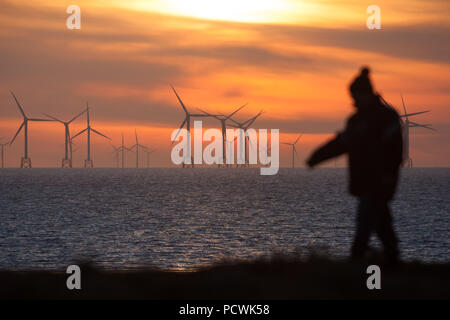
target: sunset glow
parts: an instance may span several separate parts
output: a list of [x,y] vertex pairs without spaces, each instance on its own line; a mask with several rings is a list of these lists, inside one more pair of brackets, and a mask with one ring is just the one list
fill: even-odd
[[[15,92],[28,114],[39,117],[45,112],[68,120],[88,102],[92,105],[92,121],[117,144],[123,131],[128,141],[133,139],[134,129],[138,128],[146,144],[157,147],[159,151],[154,155],[154,166],[170,166],[170,132],[181,125],[184,113],[170,89],[170,84],[176,87],[188,107],[194,111],[199,107],[210,112],[228,113],[244,103],[249,105],[236,115],[236,119],[247,119],[262,110],[266,113],[255,123],[255,127],[280,129],[280,141],[288,141],[300,133],[305,134],[298,148],[300,167],[311,150],[341,128],[353,109],[347,86],[363,64],[371,66],[375,88],[401,112],[400,92],[404,95],[408,111],[432,110],[414,120],[432,125],[439,131],[433,132],[417,128],[411,131],[411,153],[418,166],[450,166],[450,79],[449,20],[443,15],[450,10],[449,3],[442,1],[379,1],[382,17],[382,30],[366,29],[367,3],[352,0],[343,2],[321,1],[268,0],[240,1],[185,0],[127,1],[81,0],[76,3],[81,9],[81,30],[66,29],[67,2],[45,0],[39,2],[3,0],[0,16],[0,102],[0,136],[10,140],[21,123],[21,116],[8,90]],[[30,149],[35,166],[55,166],[61,159],[62,128],[56,123],[36,124],[30,126]],[[113,166],[109,142],[99,140],[94,143],[97,162],[105,166]],[[23,139],[21,135],[7,151],[7,166],[17,166],[23,147]],[[280,153],[281,166],[289,165],[289,150],[281,148]],[[74,131],[84,126],[84,118],[74,122]],[[209,119],[205,126],[218,127],[218,123]],[[82,153],[84,141],[82,137],[79,148]]]
[[223,1],[217,0],[193,0],[189,1],[177,0],[167,0],[154,2],[144,1],[136,1],[130,5],[137,9],[144,10],[148,10],[177,15],[187,16],[206,19],[235,21],[248,22],[264,22],[275,21],[280,13],[284,12],[289,9],[289,2],[282,0],[246,0],[248,1],[234,0]]

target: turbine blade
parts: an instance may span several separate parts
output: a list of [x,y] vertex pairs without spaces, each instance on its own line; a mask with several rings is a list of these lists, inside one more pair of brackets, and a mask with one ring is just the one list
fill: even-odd
[[87,111],[88,110],[83,110],[82,112],[73,118],[69,121],[67,122],[69,123],[73,122],[75,120]]
[[245,129],[249,128],[255,121],[257,118],[263,114],[263,111],[260,111],[257,115],[252,118],[248,120],[247,119],[247,124],[245,125]]
[[91,130],[97,134],[102,136],[110,140],[112,140],[112,139],[103,134],[99,132],[94,129],[91,128]]
[[298,135],[300,136],[295,140],[294,145],[298,142],[302,135]]
[[[231,118],[228,119],[235,123],[234,127],[239,128],[243,128],[243,126],[245,123],[246,122],[240,123]],[[229,125],[232,126],[234,125]]]
[[199,108],[195,108],[198,110],[202,112],[204,114],[191,114],[191,116],[196,117],[212,117],[216,119],[220,120],[222,119],[217,116],[219,115],[211,114]]
[[11,90],[11,93],[13,97],[14,98],[17,105],[24,118],[26,118],[26,116],[23,109],[15,95]]
[[185,124],[187,120],[187,118],[185,118],[180,127],[177,133],[172,142],[172,145],[176,140],[176,139],[178,136],[181,130]]
[[251,118],[247,120],[242,123],[241,124],[242,127],[246,127],[248,123],[250,123],[253,118]]
[[25,121],[23,121],[21,125],[11,141],[10,142],[9,144],[12,145],[12,144],[15,140],[17,136],[18,135],[25,124]]
[[437,130],[428,125],[419,125],[419,126],[430,130],[437,131]]
[[89,107],[88,102],[86,102],[86,107],[87,119],[87,123],[89,127],[90,122]]
[[198,110],[205,114],[205,115],[212,116],[211,114],[205,111],[200,108],[195,108]]
[[34,118],[30,118],[27,120],[31,121],[35,121],[52,122],[55,120],[50,119],[46,119]]
[[438,131],[430,126],[432,125],[426,124],[420,124],[410,121],[411,124],[413,124],[413,127],[421,127],[429,129],[434,131]]
[[413,127],[418,127],[427,128],[431,128],[429,126],[418,124],[414,124]]
[[229,118],[239,111],[247,105],[249,103],[246,103],[240,107],[226,117],[225,120],[229,119]]
[[208,117],[210,116],[215,117],[218,115],[213,115],[199,114],[190,114],[190,116],[195,117]]
[[175,94],[179,102],[184,110],[187,115],[188,113],[188,111],[181,99],[176,91],[172,85],[171,86],[171,87]]
[[401,98],[404,111],[405,116],[407,119],[407,113],[403,97],[402,93],[401,95]]
[[83,130],[74,135],[71,139],[71,140],[75,138],[83,133],[89,129],[87,128]]
[[52,116],[48,114],[44,113],[43,115],[44,115],[54,120],[55,121],[57,121],[64,124],[64,122],[55,117]]
[[252,123],[264,113],[264,111],[260,110],[262,111],[258,112],[258,114],[249,120],[247,120],[252,122]]
[[401,115],[401,117],[405,117],[408,118],[408,117],[416,115],[426,113],[431,111],[429,110],[425,110],[427,111],[418,112],[409,114]]

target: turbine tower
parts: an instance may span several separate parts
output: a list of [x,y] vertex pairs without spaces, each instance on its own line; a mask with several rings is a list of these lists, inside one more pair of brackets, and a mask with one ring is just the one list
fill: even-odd
[[88,102],[86,107],[87,119],[87,127],[73,136],[71,140],[75,138],[85,132],[87,132],[87,159],[85,159],[84,166],[86,168],[93,168],[93,162],[91,158],[91,131],[97,134],[110,140],[112,140],[110,138],[103,134],[97,131],[90,126],[90,122],[89,109]]
[[69,151],[70,157],[70,161],[73,165],[73,152],[75,152],[80,149],[79,148],[78,146],[76,149],[73,149],[73,146],[77,146],[76,145],[72,140],[71,138],[69,141]]
[[[4,168],[4,153],[5,155],[4,148],[5,146],[9,145],[9,142],[5,142],[7,143],[0,143],[1,151],[1,162],[2,160],[1,168]],[[1,141],[4,138],[0,138]]]
[[225,167],[226,163],[226,140],[227,142],[226,133],[226,121],[230,119],[233,115],[239,111],[247,105],[247,103],[237,109],[227,116],[225,115],[216,115],[210,114],[200,109],[199,110],[209,117],[212,117],[220,121],[222,130],[222,146],[223,150],[222,154],[223,158],[223,164]]
[[125,159],[125,152],[124,152],[125,150],[130,152],[133,151],[129,148],[125,147],[124,142],[124,136],[122,132],[122,144],[120,148],[121,148],[122,156],[122,169],[124,169]]
[[436,131],[430,124],[419,124],[409,120],[409,117],[429,112],[429,110],[408,114],[406,108],[403,97],[401,94],[401,98],[404,111],[404,114],[399,117],[404,118],[404,122],[402,119],[403,136],[404,140],[403,152],[403,156],[404,166],[411,168],[412,166],[412,160],[410,156],[409,150],[410,142],[409,132],[409,128],[416,127],[420,127]]
[[27,117],[23,109],[18,100],[12,91],[11,92],[11,93],[24,119],[21,125],[13,138],[10,143],[10,145],[14,142],[17,136],[24,127],[24,155],[21,159],[21,168],[30,168],[32,167],[31,158],[28,157],[28,122],[31,121],[54,121],[49,119],[29,118]]
[[298,155],[297,151],[295,146],[296,144],[299,140],[302,135],[298,135],[300,136],[296,139],[294,143],[287,143],[285,142],[281,144],[285,144],[288,145],[292,147],[292,168],[295,168],[295,164],[294,153]]
[[149,149],[146,146],[140,145],[138,141],[138,137],[136,129],[135,128],[135,132],[136,144],[134,145],[130,148],[131,150],[135,148],[136,148],[136,168],[139,168],[139,148],[143,148],[144,150]]
[[247,148],[248,137],[245,133],[248,128],[255,122],[257,118],[263,114],[264,112],[261,110],[258,114],[251,118],[243,122],[239,122],[231,118],[229,119],[236,124],[228,126],[232,127],[242,129],[245,135],[243,138],[242,133],[240,135],[240,146],[244,145],[244,160],[245,164],[242,166],[247,166],[248,164],[248,155],[247,151],[248,147]]
[[113,153],[115,153],[116,163],[116,167],[119,168],[119,154],[121,150],[121,148],[119,147],[117,147],[112,144],[111,143],[111,147],[114,149]]
[[69,121],[63,121],[59,119],[48,114],[43,114],[46,116],[64,125],[65,129],[65,155],[63,159],[62,160],[61,167],[64,168],[72,168],[71,149],[71,144],[71,137],[69,127],[70,123],[71,123],[87,111],[85,110],[81,112],[81,113],[74,117]]
[[125,152],[125,150],[131,152],[132,150],[124,146],[124,137],[122,132],[122,142],[121,146],[117,147],[111,144],[111,145],[115,151],[116,155],[117,168],[119,168],[119,153],[122,153],[122,166],[121,164],[122,169],[124,168],[125,160],[125,156],[124,158]]
[[[191,144],[190,125],[190,121],[191,117],[208,117],[207,115],[203,114],[193,114],[189,112],[173,86],[171,86],[172,89],[176,96],[186,115],[186,116],[181,125],[172,143],[173,144],[176,138],[177,138],[180,131],[184,126],[186,124],[187,133],[188,133],[187,143],[187,147],[188,153],[186,157],[183,158],[186,158],[191,159],[191,164],[193,168],[194,166],[193,158],[191,155]],[[183,160],[183,164],[182,165],[184,169],[185,165],[184,161]]]
[[[230,140],[226,139],[226,146],[225,151],[227,147],[231,150],[234,150],[235,140],[236,142],[237,138],[236,136],[233,140]],[[234,164],[234,153],[233,155],[233,159],[231,159]]]

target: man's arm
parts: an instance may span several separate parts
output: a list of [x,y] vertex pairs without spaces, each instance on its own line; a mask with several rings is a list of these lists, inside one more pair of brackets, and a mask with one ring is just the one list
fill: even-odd
[[342,134],[337,134],[335,138],[316,150],[310,157],[307,161],[307,165],[310,167],[313,167],[322,162],[329,159],[342,155],[348,151],[344,143],[342,138]]

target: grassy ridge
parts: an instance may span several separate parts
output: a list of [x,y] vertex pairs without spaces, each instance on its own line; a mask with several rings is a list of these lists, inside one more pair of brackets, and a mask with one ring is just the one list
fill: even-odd
[[[402,263],[394,269],[388,268],[375,261],[367,261],[358,263],[317,257],[302,259],[281,256],[244,262],[226,262],[192,272],[174,272],[151,269],[128,271],[116,271],[97,268],[89,264],[80,264],[82,272],[82,290],[67,290],[66,285],[67,274],[63,272],[47,271],[0,271],[0,299],[6,299],[223,299],[410,299],[422,298],[429,299],[450,299],[450,264],[424,264],[417,262]],[[367,275],[365,270],[369,264],[379,264],[381,268],[381,290],[368,290],[366,286]]]

